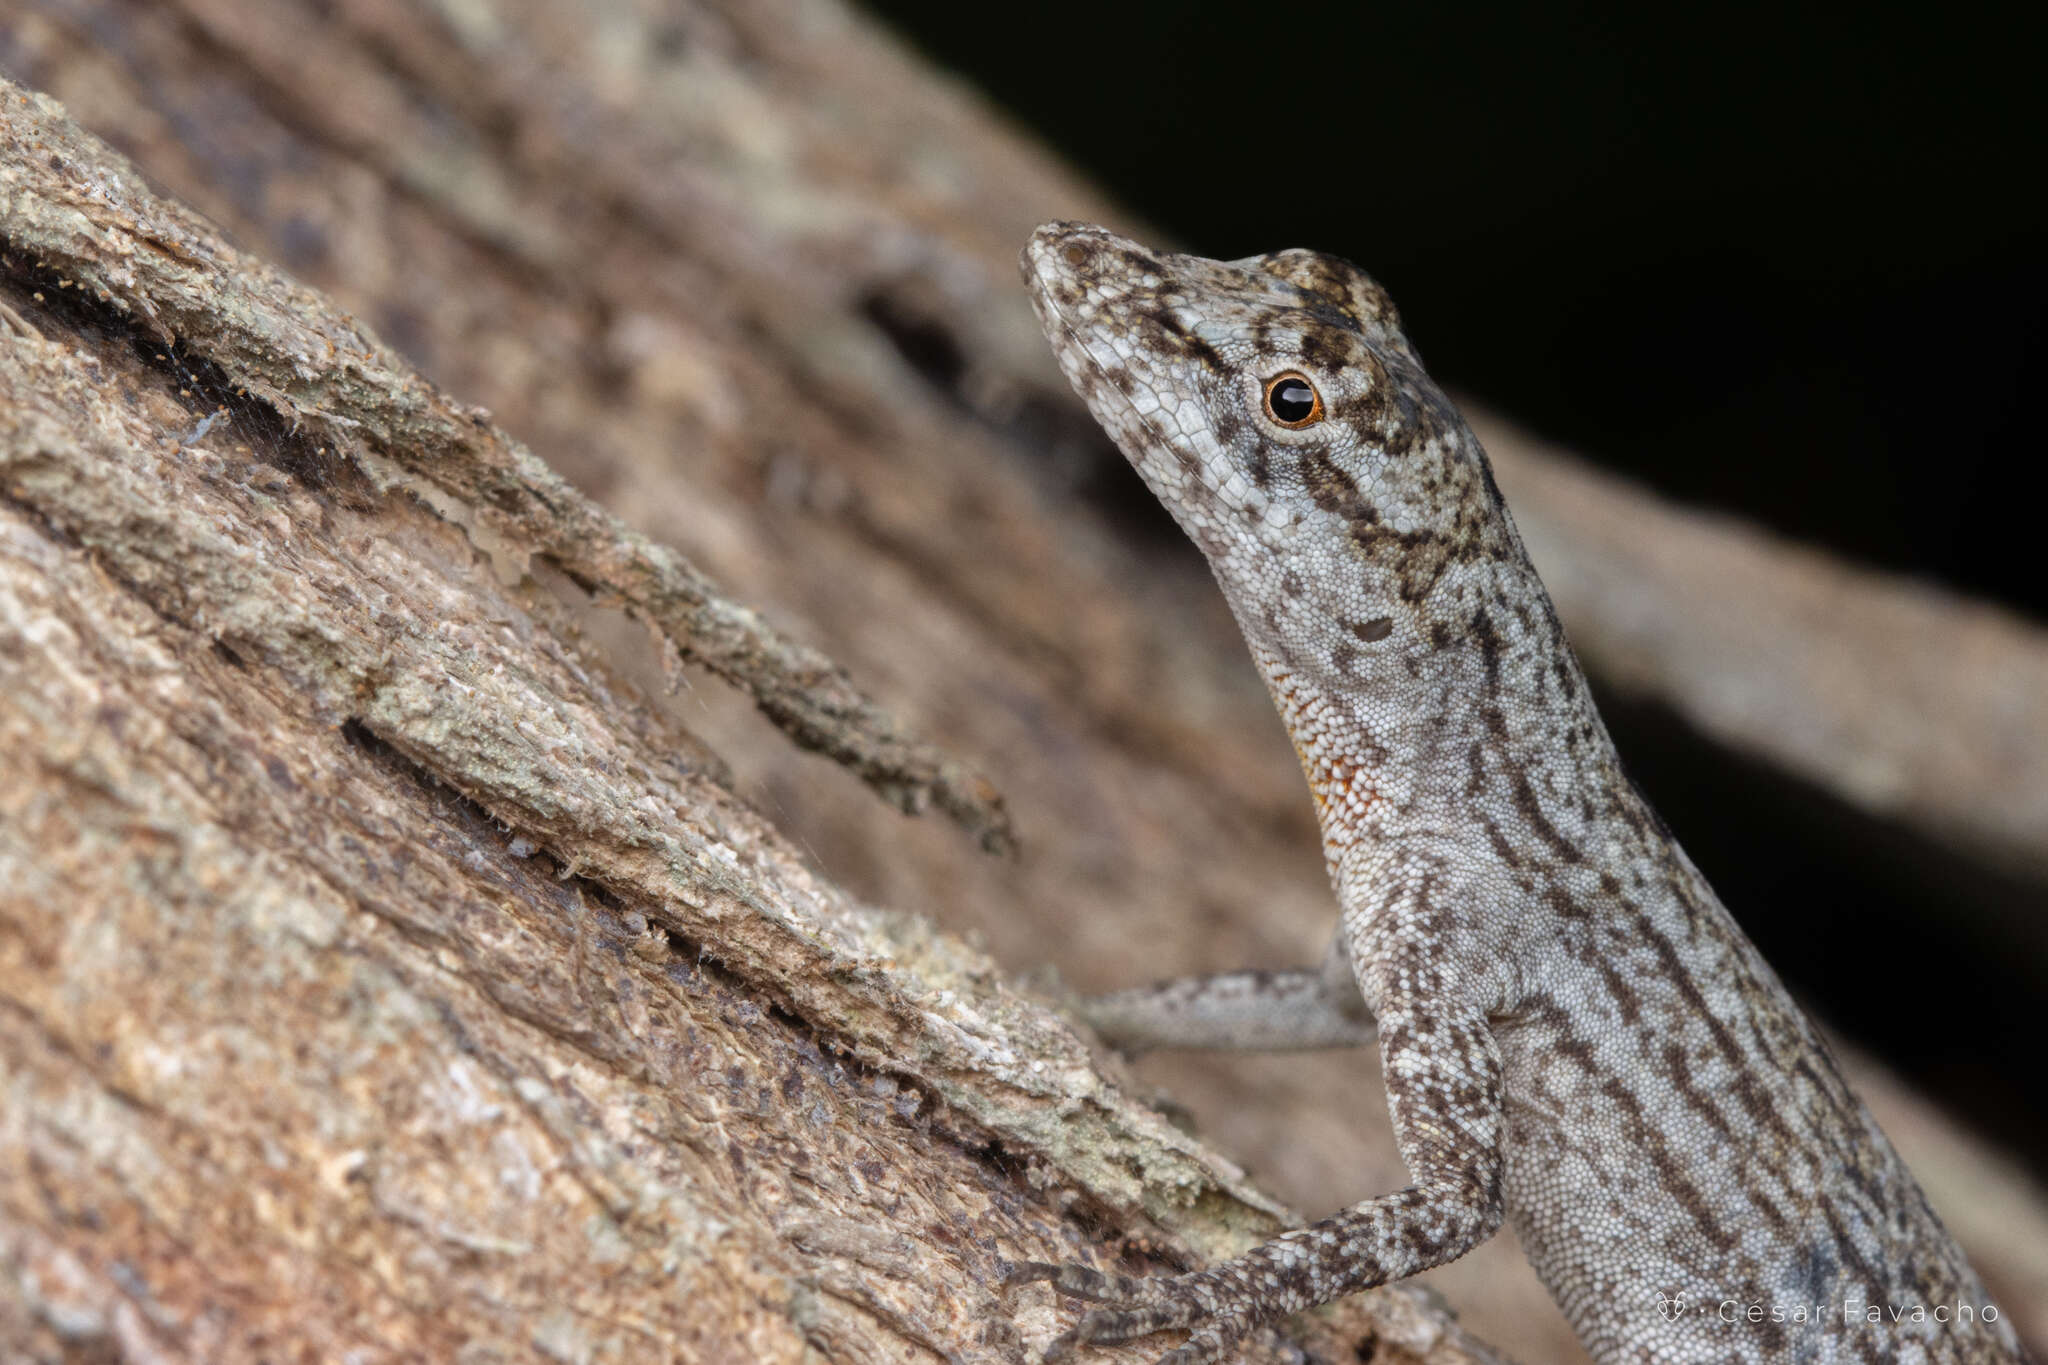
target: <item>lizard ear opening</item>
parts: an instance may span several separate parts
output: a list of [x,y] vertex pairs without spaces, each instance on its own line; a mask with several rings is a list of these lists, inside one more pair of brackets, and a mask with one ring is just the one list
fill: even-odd
[[1320,393],[1309,379],[1298,371],[1286,371],[1268,380],[1264,387],[1264,408],[1266,416],[1277,425],[1290,429],[1301,429],[1322,421],[1326,413]]

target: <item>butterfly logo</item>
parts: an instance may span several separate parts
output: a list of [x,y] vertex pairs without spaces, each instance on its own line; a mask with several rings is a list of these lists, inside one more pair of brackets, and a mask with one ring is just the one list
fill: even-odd
[[1659,1302],[1660,1310],[1668,1321],[1677,1321],[1684,1313],[1687,1306],[1685,1300],[1675,1295],[1660,1295]]

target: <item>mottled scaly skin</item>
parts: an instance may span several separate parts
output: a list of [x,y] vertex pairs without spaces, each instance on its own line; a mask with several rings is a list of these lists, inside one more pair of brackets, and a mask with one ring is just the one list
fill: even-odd
[[[1377,1039],[1396,1138],[1413,1182],[1209,1270],[1147,1281],[1033,1263],[1012,1274],[1100,1303],[1049,1354],[1175,1327],[1192,1333],[1167,1362],[1213,1361],[1257,1323],[1457,1258],[1511,1220],[1537,1271],[1599,1361],[2011,1361],[2022,1357],[2004,1321],[1936,1321],[1987,1306],[1983,1288],[1808,1021],[1625,773],[1476,440],[1409,348],[1387,295],[1348,262],[1298,250],[1227,263],[1150,251],[1098,228],[1060,223],[1038,230],[1024,255],[1026,280],[1063,372],[1211,565],[1294,739],[1316,800],[1342,923],[1330,965],[1298,973],[1240,973],[1104,997],[1088,1010],[1100,1030],[1124,1044],[1324,1045]],[[1317,420],[1290,430],[1267,409],[1266,385],[1291,371],[1320,393]]]

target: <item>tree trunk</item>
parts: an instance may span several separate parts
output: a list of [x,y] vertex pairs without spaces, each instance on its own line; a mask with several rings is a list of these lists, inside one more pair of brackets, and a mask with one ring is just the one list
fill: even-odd
[[[1201,565],[1126,490],[1053,369],[1014,281],[1014,251],[1040,218],[1120,216],[864,24],[827,3],[417,5],[380,0],[56,0],[7,7],[0,63],[131,155],[162,195],[40,94],[0,96],[0,1355],[45,1359],[1022,1360],[1072,1315],[1041,1288],[997,1296],[1004,1258],[1169,1268],[1241,1250],[1296,1215],[1144,1101],[1161,1080],[1312,1214],[1401,1181],[1370,1058],[1155,1060],[1133,1074],[1004,976],[1052,959],[1085,988],[1210,967],[1313,959],[1332,918],[1299,773]],[[1885,1090],[1871,1096],[2012,1312],[2048,1301],[2047,1236],[2002,1250],[1970,1220],[2042,1218],[2018,1177]],[[1284,1326],[1317,1360],[1490,1360],[1438,1297],[1408,1284]],[[1576,1358],[1564,1327],[1506,1238],[1432,1280],[1481,1332],[1528,1361]],[[1157,1341],[1090,1358],[1152,1360]]]

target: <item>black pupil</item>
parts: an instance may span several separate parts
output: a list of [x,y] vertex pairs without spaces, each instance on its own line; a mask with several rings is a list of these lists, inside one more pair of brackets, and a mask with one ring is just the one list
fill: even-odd
[[1275,416],[1286,422],[1298,422],[1306,420],[1314,412],[1315,400],[1314,390],[1304,381],[1299,379],[1283,379],[1272,388],[1269,398],[1269,404]]

